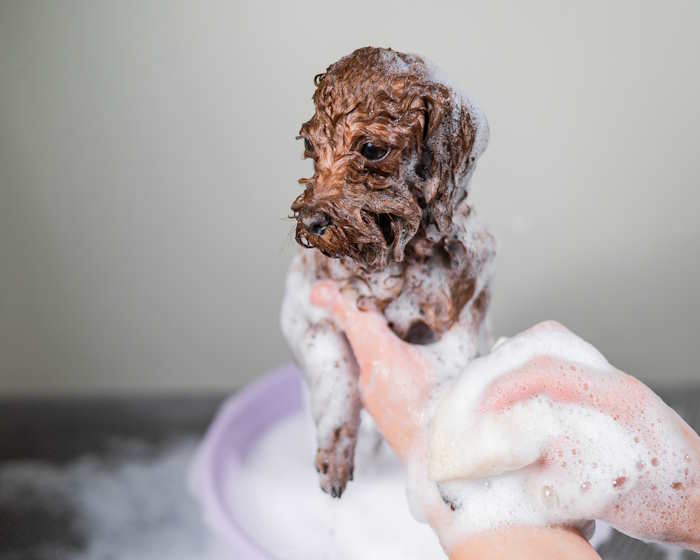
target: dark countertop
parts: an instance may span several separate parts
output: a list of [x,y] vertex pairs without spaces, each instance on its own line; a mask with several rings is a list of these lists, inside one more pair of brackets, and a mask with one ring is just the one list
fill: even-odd
[[[0,399],[0,469],[11,464],[15,476],[25,465],[47,465],[51,469],[60,469],[88,456],[97,461],[106,460],[114,453],[115,446],[126,441],[138,441],[141,449],[162,449],[172,442],[194,440],[201,436],[223,399],[223,395],[204,396],[52,398],[22,398]],[[51,506],[51,511],[24,509],[10,488],[1,487],[17,478],[3,478],[0,470],[0,560],[61,560],[66,559],[127,560],[115,555],[81,555],[86,539],[71,521],[72,509]],[[598,548],[604,559],[662,559],[667,556],[662,550],[616,533],[613,537]],[[700,386],[659,392],[666,402],[673,407],[696,429],[700,429]],[[684,552],[678,559],[700,559],[700,555]],[[28,489],[36,493],[42,487],[29,484]]]
[[86,453],[102,453],[114,438],[136,438],[148,443],[157,444],[184,434],[202,435],[226,395],[209,395],[205,396],[166,396],[150,397],[128,396],[106,397],[27,398],[0,399],[0,462],[11,460],[36,460],[63,463],[70,461]]

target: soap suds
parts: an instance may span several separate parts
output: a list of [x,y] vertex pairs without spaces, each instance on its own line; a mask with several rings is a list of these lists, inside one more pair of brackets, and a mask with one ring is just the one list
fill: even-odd
[[692,543],[694,525],[692,500],[698,486],[698,458],[684,432],[682,420],[642,383],[612,367],[596,349],[560,325],[550,322],[538,325],[497,346],[492,353],[471,362],[456,381],[436,402],[427,468],[420,449],[411,460],[419,464],[409,485],[417,500],[435,508],[434,490],[425,478],[438,482],[442,500],[455,511],[449,528],[440,535],[448,549],[466,535],[504,525],[580,525],[590,519],[603,518],[627,534],[641,538]]
[[373,437],[361,437],[356,452],[355,482],[349,486],[341,500],[335,500],[318,491],[318,480],[313,468],[313,428],[306,413],[299,413],[280,422],[269,430],[247,457],[240,475],[233,480],[227,494],[232,512],[248,534],[279,560],[365,560],[371,550],[372,558],[415,560],[445,557],[436,537],[429,527],[414,520],[408,510],[405,488],[405,474],[397,459],[385,445],[377,446]]
[[189,493],[185,483],[189,465],[197,443],[193,438],[158,448],[132,441],[119,443],[107,457],[86,456],[65,466],[33,461],[11,462],[0,465],[0,557],[4,560],[160,560],[231,560],[230,551],[212,537],[202,519],[200,509]]
[[[153,560],[239,560],[226,545],[218,542],[204,525],[200,508],[189,494],[185,481],[197,442],[191,439],[155,448],[137,442],[119,443],[107,457],[87,456],[62,466],[33,461],[0,463],[0,557],[4,560]],[[297,415],[272,429],[249,458],[247,466],[275,473],[285,466],[285,477],[271,480],[262,475],[255,479],[257,487],[245,492],[248,500],[262,498],[273,504],[290,499],[277,510],[248,501],[231,504],[233,510],[246,513],[246,528],[277,554],[277,560],[356,559],[374,558],[367,551],[386,535],[387,541],[379,548],[386,559],[445,558],[429,528],[416,522],[407,511],[404,490],[405,474],[387,449],[381,449],[375,459],[372,438],[360,439],[359,459],[365,476],[354,483],[340,501],[334,501],[317,491],[317,481],[308,473],[313,447],[310,421]],[[625,539],[605,524],[598,522],[592,544],[602,546],[612,538]],[[302,541],[296,557],[285,538],[278,513],[288,515],[292,543]],[[346,519],[363,533],[350,533],[354,541],[348,545],[342,524]],[[668,559],[685,557],[677,547],[663,547]],[[623,542],[615,546],[617,560],[639,557],[620,553],[628,548]],[[298,516],[302,509],[295,506],[294,500],[308,508],[318,508],[316,515]],[[367,519],[366,528],[358,528],[353,516]],[[273,465],[259,465],[266,455]],[[342,546],[350,546],[345,557],[340,555]],[[242,497],[243,492],[231,490],[230,494]],[[341,512],[350,503],[352,512]],[[407,544],[421,548],[407,550]]]

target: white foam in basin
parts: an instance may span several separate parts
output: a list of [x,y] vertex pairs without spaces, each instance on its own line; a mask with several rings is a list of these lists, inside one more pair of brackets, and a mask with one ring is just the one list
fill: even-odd
[[405,477],[398,461],[384,444],[378,447],[372,437],[360,438],[356,455],[355,481],[350,482],[340,501],[320,492],[317,473],[313,467],[314,449],[312,425],[304,410],[273,425],[246,458],[244,467],[227,487],[227,499],[233,514],[249,535],[279,560],[366,560],[370,558],[413,560],[445,557],[436,536],[428,526],[417,522],[409,512],[405,491]]

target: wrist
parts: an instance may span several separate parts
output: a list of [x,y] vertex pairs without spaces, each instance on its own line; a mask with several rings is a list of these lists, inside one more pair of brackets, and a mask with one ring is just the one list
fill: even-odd
[[600,560],[599,556],[591,546],[577,530],[562,528],[528,527],[510,527],[490,531],[467,538],[455,547],[450,554],[450,560],[511,560],[516,559],[523,560]]

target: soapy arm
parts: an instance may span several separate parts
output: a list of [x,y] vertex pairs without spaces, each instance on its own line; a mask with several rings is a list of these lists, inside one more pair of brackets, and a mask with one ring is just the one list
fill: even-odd
[[[375,420],[384,437],[400,456],[405,457],[417,437],[420,426],[419,415],[423,412],[430,376],[430,366],[415,347],[400,340],[389,328],[381,315],[359,311],[342,296],[332,282],[319,282],[310,295],[314,304],[329,309],[345,331],[358,359],[360,370],[360,384],[363,403]],[[482,560],[486,558],[494,560],[518,558],[524,560],[557,559],[580,560],[600,560],[599,556],[578,532],[562,528],[529,528],[516,527],[488,532],[467,538],[452,550],[449,560]],[[419,387],[415,393],[396,392],[395,387],[407,383],[406,376]]]
[[[481,397],[479,414],[486,416],[511,410],[514,405],[537,395],[574,405],[595,407],[629,430],[642,417],[624,404],[632,402],[657,411],[667,427],[685,440],[692,457],[687,455],[689,473],[684,485],[672,485],[678,493],[676,513],[672,517],[647,515],[644,524],[636,525],[617,508],[610,508],[593,517],[605,518],[637,536],[677,542],[697,550],[700,543],[700,495],[697,485],[700,456],[700,438],[647,388],[635,379],[616,371],[604,372],[614,379],[592,390],[590,385],[600,380],[594,373],[577,375],[577,383],[560,375],[562,364],[573,369],[581,366],[574,361],[556,360],[545,353],[539,360],[498,376]],[[376,418],[380,430],[398,453],[405,457],[416,439],[424,436],[420,422],[433,376],[428,362],[423,357],[419,348],[404,343],[395,337],[379,315],[359,312],[329,283],[322,283],[314,288],[311,301],[331,310],[347,333],[360,367],[360,385],[365,406]],[[498,542],[505,558],[508,550],[522,558],[529,542],[541,557],[557,557],[555,550],[558,544],[575,537],[581,557],[596,558],[595,553],[580,536],[567,530],[540,528],[514,528],[492,531],[466,538],[452,550],[452,558],[474,558],[474,551]],[[567,333],[566,329],[554,323],[546,323],[520,335],[521,343],[532,346],[544,330],[559,329]],[[432,525],[440,534],[440,524],[449,523],[449,516],[440,514],[429,517]],[[457,470],[451,476],[468,478],[470,465],[457,463]],[[630,494],[637,495],[643,491],[649,494],[653,504],[655,486],[633,488]],[[522,466],[532,465],[535,470],[549,468],[547,461],[533,462],[526,458]],[[416,384],[416,391],[396,391],[396,385]],[[523,541],[511,551],[507,543]],[[610,366],[600,355],[599,367]],[[544,441],[542,457],[546,457],[548,442]],[[499,457],[491,457],[490,463],[497,464]],[[520,467],[509,467],[506,460],[503,469]],[[509,534],[509,538],[503,538],[503,531]]]

